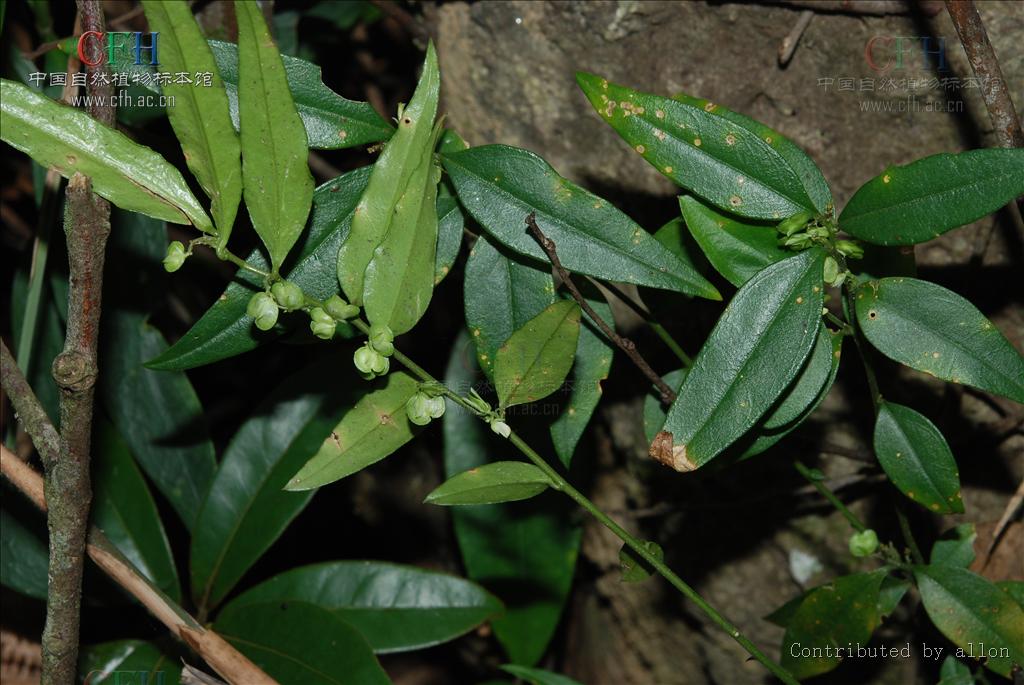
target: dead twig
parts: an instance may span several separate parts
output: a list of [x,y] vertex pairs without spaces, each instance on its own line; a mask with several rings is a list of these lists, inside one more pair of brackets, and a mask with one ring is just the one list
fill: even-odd
[[790,33],[785,37],[780,45],[778,58],[778,62],[781,67],[787,66],[792,57],[801,38],[814,15],[814,12],[808,9],[801,12],[796,23]]
[[543,233],[536,221],[535,213],[531,213],[526,219],[527,226],[544,251],[559,277],[569,290],[572,296],[588,316],[614,344],[622,350],[659,391],[663,403],[670,404],[675,401],[677,395],[650,366],[639,352],[632,341],[617,334],[613,328],[599,316],[587,302],[558,257],[555,243]]

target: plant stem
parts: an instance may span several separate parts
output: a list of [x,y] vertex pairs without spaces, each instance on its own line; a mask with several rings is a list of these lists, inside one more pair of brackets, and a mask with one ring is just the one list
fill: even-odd
[[901,532],[913,558],[916,564],[924,564],[925,560],[917,544],[908,520],[901,507],[897,504],[896,511]]
[[854,529],[858,532],[864,532],[867,528],[852,511],[847,508],[843,503],[822,481],[818,480],[804,464],[799,461],[795,461],[794,466],[799,473],[828,501],[843,515]]
[[660,323],[647,308],[643,307],[615,285],[610,283],[602,283],[605,287],[630,308],[639,316],[644,319],[647,324],[682,363],[688,370],[692,365],[692,359],[664,327]]
[[[257,268],[253,266],[246,261],[236,255],[225,248],[216,251],[217,255],[223,260],[231,262],[240,268],[268,280],[271,275],[270,273]],[[200,242],[206,238],[199,238]]]

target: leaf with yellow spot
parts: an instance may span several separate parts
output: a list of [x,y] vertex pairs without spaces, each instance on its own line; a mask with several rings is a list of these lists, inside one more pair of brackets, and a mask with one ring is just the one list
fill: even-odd
[[535,465],[523,462],[509,461],[498,461],[455,474],[425,497],[424,503],[439,505],[467,505],[490,504],[522,500],[536,496],[552,485],[547,476]]
[[554,303],[513,333],[506,343],[499,348],[496,355],[494,371],[495,385],[500,407],[504,408],[541,399],[551,394],[561,386],[572,366],[580,330],[580,308],[574,301],[563,300]]

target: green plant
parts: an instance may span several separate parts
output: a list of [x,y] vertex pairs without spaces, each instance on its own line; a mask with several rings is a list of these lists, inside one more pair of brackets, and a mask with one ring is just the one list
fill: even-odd
[[[715,270],[738,290],[692,361],[652,316],[649,321],[683,365],[661,378],[611,326],[611,308],[600,291],[573,275],[716,301],[721,293],[685,256],[677,223],[652,235],[607,201],[564,179],[534,152],[502,145],[468,147],[437,113],[441,78],[432,44],[415,93],[390,126],[367,106],[324,91],[316,66],[279,54],[256,4],[237,2],[239,44],[205,41],[185,4],[146,1],[149,24],[174,40],[162,57],[169,70],[217,73],[214,88],[163,86],[180,100],[166,111],[192,174],[209,198],[209,212],[166,158],[84,114],[12,81],[2,80],[2,139],[68,178],[88,176],[94,191],[118,207],[113,238],[135,259],[149,258],[176,273],[200,247],[239,267],[235,279],[188,333],[169,348],[138,312],[111,317],[128,345],[101,394],[114,422],[96,455],[131,484],[98,492],[93,520],[175,606],[185,602],[159,516],[132,456],[190,531],[189,586],[196,615],[280,682],[328,682],[334,676],[387,682],[374,654],[416,649],[451,639],[489,620],[511,662],[507,672],[542,685],[567,679],[538,669],[571,585],[581,531],[552,490],[567,496],[622,540],[623,579],[634,582],[658,573],[778,678],[788,683],[836,668],[843,655],[824,649],[865,642],[913,585],[936,627],[958,646],[981,642],[998,650],[984,665],[1004,677],[1024,659],[1024,618],[1019,585],[998,586],[969,571],[969,530],[935,544],[927,563],[908,533],[909,554],[882,543],[801,463],[796,468],[845,514],[855,530],[849,550],[879,560],[878,569],[843,577],[797,598],[769,617],[787,630],[780,661],[771,659],[666,565],[660,546],[635,537],[588,499],[565,475],[596,407],[618,345],[656,388],[644,408],[651,457],[679,472],[748,459],[772,447],[804,422],[827,395],[836,376],[844,339],[854,338],[869,383],[876,416],[874,446],[881,467],[906,498],[934,513],[963,512],[956,462],[938,428],[915,410],[885,400],[874,370],[874,351],[919,371],[1024,403],[1024,359],[973,304],[898,267],[861,267],[988,214],[1024,192],[1024,151],[990,149],[932,157],[891,169],[864,185],[838,214],[822,172],[798,146],[760,123],[701,99],[642,94],[585,73],[578,83],[598,113],[640,155],[686,191],[678,203],[687,228]],[[386,563],[341,560],[293,568],[232,596],[246,574],[309,502],[316,489],[350,476],[398,451],[436,420],[443,420],[446,481],[426,497],[427,504],[464,505],[451,513],[469,580]],[[162,445],[137,434],[133,412],[200,407],[184,371],[239,355],[277,338],[311,335],[328,343],[331,353],[289,379],[255,378],[260,386],[282,383],[238,429],[218,464],[209,439],[196,448]],[[465,210],[481,229],[465,261],[464,299],[467,332],[455,343],[443,380],[421,367],[399,337],[415,328],[462,249]],[[385,142],[377,161],[314,188],[307,162],[308,148],[353,146]],[[140,665],[164,658],[157,646],[136,642],[87,649],[83,670],[122,648]],[[241,199],[262,246],[241,258],[228,246]],[[159,254],[160,221],[194,225],[202,235]],[[565,404],[551,420],[515,410],[552,396],[571,380]],[[505,606],[487,590],[527,581],[534,595]],[[140,373],[160,391],[139,398],[113,381]],[[139,528],[119,530],[115,521],[120,506]],[[38,583],[10,580],[23,592],[40,595]],[[558,466],[530,445],[549,444]],[[792,654],[793,644],[817,651]],[[460,354],[471,343],[472,364]]]

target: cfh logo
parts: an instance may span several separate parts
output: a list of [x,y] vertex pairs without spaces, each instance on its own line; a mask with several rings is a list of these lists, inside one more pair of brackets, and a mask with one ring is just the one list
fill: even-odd
[[903,69],[914,55],[920,54],[922,62],[913,66],[929,67],[933,62],[939,71],[947,71],[945,52],[945,38],[937,38],[929,36],[905,36],[877,35],[870,38],[865,44],[864,55],[867,66],[877,73],[885,74],[895,69]]
[[159,66],[158,53],[158,32],[143,33],[139,32],[108,32],[90,31],[84,33],[78,38],[77,55],[83,64],[93,67],[105,63],[116,65],[130,62],[136,65],[143,65],[143,51],[147,51],[149,56],[148,65]]
[[140,671],[126,670],[106,671],[97,669],[88,673],[84,680],[83,685],[140,685],[166,685],[165,671]]

